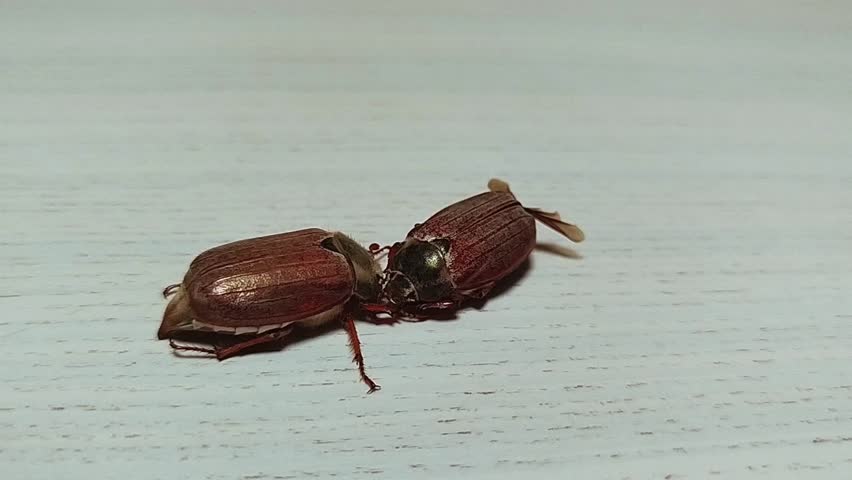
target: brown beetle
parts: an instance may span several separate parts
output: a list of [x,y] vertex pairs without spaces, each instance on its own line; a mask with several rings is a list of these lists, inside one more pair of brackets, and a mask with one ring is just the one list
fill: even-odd
[[581,229],[572,224],[562,221],[558,213],[523,206],[510,190],[508,184],[493,178],[488,184],[489,191],[455,203],[439,211],[423,223],[415,225],[404,241],[381,249],[375,244],[370,246],[374,254],[389,249],[381,302],[365,306],[375,313],[386,313],[396,316],[417,315],[429,310],[457,309],[466,300],[484,298],[497,283],[518,268],[530,254],[536,243],[535,221],[538,220],[574,242],[582,242],[585,236]]
[[[346,329],[361,378],[372,391],[381,388],[366,375],[358,337],[353,318],[361,302],[374,302],[379,298],[381,269],[370,252],[343,234],[314,228],[232,242],[203,252],[192,261],[182,283],[168,286],[162,293],[167,297],[174,294],[167,306],[158,333],[158,339],[169,339],[173,349],[214,353],[221,361],[249,347],[276,341],[288,334],[294,326],[315,327],[340,318]],[[179,345],[174,342],[174,336],[193,331],[235,336],[243,340],[229,347],[209,349]]]

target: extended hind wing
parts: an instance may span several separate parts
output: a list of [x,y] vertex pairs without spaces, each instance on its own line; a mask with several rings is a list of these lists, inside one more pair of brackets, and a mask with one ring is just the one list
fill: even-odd
[[[539,221],[574,242],[579,243],[585,239],[585,234],[579,227],[573,224],[563,221],[558,212],[547,212],[538,208],[522,207],[526,211]],[[488,187],[491,192],[497,192],[512,193],[508,183],[499,179],[493,178],[488,181]]]
[[579,227],[573,224],[563,221],[557,212],[547,212],[537,208],[532,208],[524,207],[526,211],[535,217],[539,221],[574,242],[579,243],[585,239],[585,234]]

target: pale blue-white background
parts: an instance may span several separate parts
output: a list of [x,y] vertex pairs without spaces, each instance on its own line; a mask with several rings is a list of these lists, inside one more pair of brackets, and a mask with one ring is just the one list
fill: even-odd
[[[852,215],[852,9],[847,2],[653,2],[383,2],[1,2],[0,18],[0,468],[8,479],[521,478],[848,478],[852,469]],[[179,359],[153,338],[164,306],[158,290],[179,279],[194,255],[213,245],[246,237],[313,226],[346,231],[361,242],[391,243],[443,205],[482,191],[491,175],[509,180],[522,202],[560,212],[583,227],[588,237],[572,260],[537,250],[526,276],[480,311],[464,310],[456,321],[360,327],[369,372],[385,389],[368,397],[348,357],[345,334],[337,330],[277,352],[229,360]],[[571,246],[545,229],[539,229],[541,242]]]

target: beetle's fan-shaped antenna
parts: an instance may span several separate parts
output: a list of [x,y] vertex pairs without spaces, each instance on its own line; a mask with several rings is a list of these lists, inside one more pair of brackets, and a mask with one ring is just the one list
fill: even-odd
[[[579,243],[585,239],[585,233],[577,226],[563,221],[558,212],[547,212],[537,208],[532,208],[524,207],[525,210],[532,215],[539,221],[574,242]],[[497,192],[512,193],[508,183],[502,180],[495,178],[491,178],[488,183],[488,187],[491,192]]]
[[530,208],[524,207],[526,211],[532,215],[538,220],[557,232],[576,243],[582,242],[585,238],[584,232],[577,226],[563,221],[557,212],[546,212],[537,208]]
[[512,193],[510,189],[509,184],[497,178],[493,178],[489,180],[487,186],[491,192],[499,192]]

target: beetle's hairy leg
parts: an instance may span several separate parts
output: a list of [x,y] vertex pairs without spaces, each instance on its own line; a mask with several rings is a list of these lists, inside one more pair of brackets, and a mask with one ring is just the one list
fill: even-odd
[[363,356],[361,351],[361,347],[354,321],[354,318],[351,313],[347,312],[342,319],[344,327],[349,338],[349,344],[353,354],[353,361],[357,364],[360,376],[362,380],[369,388],[368,393],[372,393],[377,390],[381,390],[381,386],[377,384],[366,374]]
[[173,339],[169,339],[169,343],[171,348],[175,350],[186,351],[192,351],[211,354],[215,354],[216,350],[212,348],[207,348],[195,347],[177,344]]
[[164,288],[162,292],[164,298],[168,298],[172,293],[179,288],[181,284],[177,283],[179,284],[172,284]]
[[280,331],[278,331],[258,336],[252,338],[224,348],[220,347],[215,347],[214,352],[218,360],[224,360],[235,355],[244,350],[256,346],[274,342],[279,340],[283,337]]
[[417,308],[418,313],[424,312],[430,310],[447,310],[452,309],[457,307],[456,302],[448,301],[440,302],[423,303],[418,305]]

